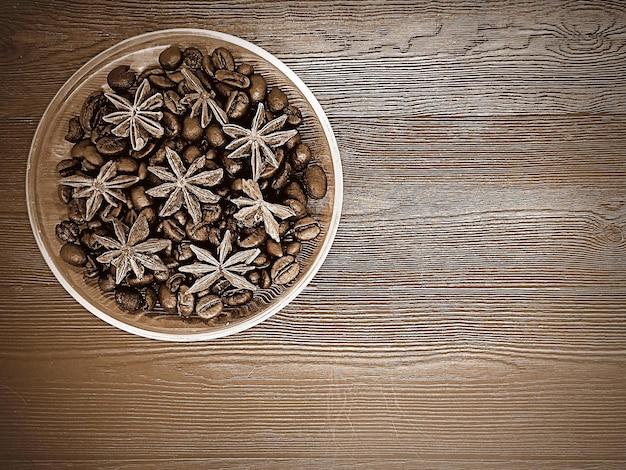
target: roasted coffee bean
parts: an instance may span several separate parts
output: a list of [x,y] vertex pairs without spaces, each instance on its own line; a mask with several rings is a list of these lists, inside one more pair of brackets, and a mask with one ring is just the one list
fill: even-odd
[[87,261],[87,256],[85,250],[81,246],[71,243],[66,243],[61,247],[60,254],[61,259],[72,266],[81,267],[85,265]]
[[301,243],[297,241],[293,241],[293,242],[288,243],[285,248],[285,254],[290,255],[295,257],[300,253],[301,249]]
[[245,304],[251,301],[253,297],[252,291],[248,290],[231,290],[226,292],[222,296],[222,300],[225,306],[232,307],[240,306]]
[[246,249],[256,248],[259,247],[266,241],[267,237],[265,230],[261,227],[256,227],[250,232],[242,239],[238,243],[241,248]]
[[235,120],[242,118],[247,112],[249,108],[249,98],[247,94],[241,91],[232,91],[228,97],[225,108],[227,115],[230,119]]
[[80,120],[78,116],[76,116],[71,118],[68,122],[68,130],[65,136],[65,140],[72,143],[76,143],[82,139],[84,135],[84,132],[80,124]]
[[252,64],[248,63],[243,63],[238,66],[237,65],[236,71],[244,75],[249,76],[254,73],[254,67]]
[[272,189],[276,191],[280,190],[286,185],[289,180],[292,170],[290,163],[286,163],[282,170],[278,174],[274,175],[274,179],[271,184]]
[[140,215],[143,215],[148,223],[150,227],[153,227],[157,221],[158,216],[153,206],[149,206],[144,208],[140,211]]
[[223,147],[227,141],[226,136],[222,130],[221,126],[215,123],[211,123],[205,130],[205,135],[208,142],[212,147],[219,148]]
[[215,69],[224,69],[232,71],[236,70],[235,69],[235,64],[234,59],[230,51],[223,47],[217,47],[213,52],[211,58]]
[[178,245],[174,254],[175,258],[182,263],[191,260],[195,255],[191,248],[191,243],[183,241]]
[[189,286],[183,284],[179,289],[177,295],[177,309],[179,314],[184,317],[190,317],[194,313],[195,309],[195,298],[193,294],[188,293]]
[[235,88],[242,89],[247,89],[250,85],[250,79],[246,75],[233,71],[221,69],[215,71],[215,79],[226,84]]
[[267,102],[268,108],[272,113],[276,113],[284,109],[289,104],[288,99],[285,93],[277,87],[273,87],[267,96]]
[[171,313],[177,313],[177,308],[178,300],[176,292],[172,292],[165,284],[161,284],[159,288],[158,295],[159,302],[161,306],[166,312]]
[[223,98],[226,99],[230,96],[233,91],[235,91],[232,87],[222,82],[217,82],[214,88],[218,95]]
[[140,211],[147,207],[151,206],[152,200],[150,196],[146,194],[144,185],[136,185],[130,188],[130,198],[132,205],[135,210]]
[[305,206],[307,205],[308,199],[304,191],[298,182],[292,180],[285,188],[284,192],[286,197],[291,199],[295,199],[301,202]]
[[105,136],[97,140],[96,147],[96,151],[103,156],[108,157],[113,157],[118,156],[127,151],[128,147],[128,140],[124,139],[114,136]]
[[116,285],[114,276],[109,272],[105,272],[107,273],[102,274],[98,281],[98,285],[103,292],[111,292],[115,290]]
[[269,266],[269,258],[267,253],[261,252],[252,262],[252,264],[258,267],[265,267]]
[[59,199],[62,203],[67,204],[72,200],[73,188],[69,186],[61,185],[59,185],[58,190],[58,195]]
[[205,155],[206,161],[205,168],[209,163],[210,162],[216,160],[218,157],[216,150],[211,148],[212,149],[207,150]]
[[138,151],[130,150],[129,155],[135,159],[140,160],[148,158],[152,156],[158,148],[161,148],[155,140],[150,140],[143,149]]
[[157,89],[164,90],[170,90],[176,88],[178,84],[172,80],[168,76],[162,75],[151,75],[147,78],[151,86]]
[[232,159],[225,155],[222,158],[222,163],[223,161],[224,168],[229,175],[235,177],[243,170],[244,166],[242,159]]
[[93,256],[88,255],[86,263],[83,269],[83,276],[87,279],[94,279],[99,277],[100,273],[100,265]]
[[120,219],[123,215],[123,205],[119,203],[115,205],[115,206],[111,204],[107,204],[98,214],[101,220],[106,223],[112,223],[113,219]]
[[175,45],[172,45],[167,48],[163,50],[160,54],[158,59],[160,64],[165,70],[172,71],[179,67],[183,60],[183,56],[182,52],[179,47]]
[[85,199],[72,199],[67,205],[68,219],[74,222],[79,225],[81,225],[86,222],[86,212]]
[[112,69],[109,73],[107,77],[107,83],[114,91],[119,92],[124,92],[128,90],[133,86],[135,82],[136,74],[132,71],[128,65],[121,65]]
[[192,47],[187,47],[183,52],[183,61],[186,66],[193,69],[197,69],[201,67],[201,63],[203,58],[203,54],[198,48]]
[[291,161],[294,171],[300,171],[307,167],[311,159],[311,152],[310,148],[307,144],[301,143],[296,146],[291,156]]
[[179,272],[170,276],[165,283],[166,287],[172,292],[176,293],[183,284],[185,282],[186,278],[185,274]]
[[327,189],[327,179],[326,174],[321,166],[317,165],[309,165],[304,172],[304,181],[307,193],[307,195],[313,199],[320,199],[325,196]]
[[177,115],[169,111],[165,111],[162,118],[161,123],[164,129],[164,133],[165,137],[170,138],[176,137],[180,135],[182,130],[182,126],[179,119]]
[[247,91],[249,95],[251,103],[258,103],[264,100],[266,95],[267,89],[267,84],[265,79],[262,75],[258,74],[251,74],[250,77],[250,85]]
[[144,300],[140,291],[136,288],[125,286],[117,286],[115,290],[115,299],[119,307],[124,310],[132,313],[141,310],[144,305]]
[[148,176],[150,174],[147,169],[148,165],[145,161],[140,161],[137,170],[137,176],[141,182],[142,181],[145,180]]
[[286,199],[282,204],[290,207],[295,214],[295,219],[299,219],[307,215],[308,213],[306,206],[296,199]]
[[167,90],[163,95],[163,99],[165,108],[170,112],[176,115],[182,115],[186,110],[185,106],[180,103],[180,95],[174,90]]
[[216,227],[211,227],[209,231],[209,240],[208,240],[212,245],[217,246],[220,244],[221,238],[220,233],[220,229]]
[[319,222],[311,217],[305,217],[295,222],[293,229],[295,236],[299,241],[307,241],[312,240],[318,236],[321,230]]
[[85,163],[89,163],[93,168],[97,168],[101,167],[105,162],[106,164],[106,159],[100,154],[94,145],[89,145],[84,148],[83,155],[83,165],[87,168]]
[[203,242],[208,240],[209,234],[209,227],[204,223],[195,223],[190,219],[187,223],[185,228],[187,236],[191,241],[198,242]]
[[164,270],[166,271],[155,271],[154,273],[155,279],[157,282],[164,283],[168,280],[171,275],[170,271],[168,270]]
[[95,92],[86,98],[83,104],[79,117],[81,126],[84,131],[91,132],[97,124],[104,113],[104,110],[107,104],[107,99],[102,92]]
[[184,227],[189,219],[189,217],[187,214],[184,210],[179,210],[172,215],[172,216],[177,223]]
[[278,258],[279,258],[283,256],[283,249],[281,244],[275,241],[270,239],[271,240],[267,240],[265,250],[266,248],[267,255],[268,253],[271,257]]
[[288,116],[287,120],[287,124],[295,127],[300,125],[302,122],[302,115],[300,110],[296,106],[290,105],[284,108],[284,113]]
[[208,320],[213,318],[219,315],[223,310],[223,303],[220,297],[215,295],[208,294],[198,299],[196,306],[196,314],[201,318]]
[[81,168],[81,161],[75,158],[70,158],[68,159],[64,159],[58,162],[56,166],[56,171],[61,177],[65,177],[73,175]]
[[295,279],[299,273],[300,269],[299,264],[293,256],[287,255],[276,260],[272,266],[271,271],[271,277],[275,284],[284,285],[289,283]]
[[128,277],[127,281],[130,286],[137,287],[145,287],[152,284],[155,280],[154,274],[150,272],[144,272],[143,276],[139,277],[131,276]]
[[186,234],[184,228],[179,223],[172,219],[164,219],[161,224],[163,235],[167,238],[177,243],[179,243],[184,239]]
[[152,287],[147,287],[144,292],[144,299],[145,303],[144,306],[144,310],[149,311],[153,311],[157,304],[158,300],[158,295]]
[[301,143],[301,135],[297,132],[295,135],[288,140],[285,144],[285,148],[288,150],[292,150],[296,147]]
[[56,225],[55,230],[56,237],[62,242],[67,243],[73,243],[77,241],[80,233],[80,229],[77,224],[69,220],[65,220]]
[[205,73],[210,77],[213,77],[215,72],[215,67],[212,61],[212,56],[210,55],[205,55],[202,60],[201,63],[201,70]]
[[186,116],[183,121],[182,133],[182,137],[191,143],[197,143],[201,141],[204,135],[204,131],[201,125],[199,117],[194,117]]
[[210,224],[216,222],[221,218],[222,214],[222,207],[218,204],[206,204],[203,206],[202,221],[206,224]]

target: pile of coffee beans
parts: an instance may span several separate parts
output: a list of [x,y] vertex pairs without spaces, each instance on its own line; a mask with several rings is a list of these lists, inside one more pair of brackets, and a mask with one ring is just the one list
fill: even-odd
[[327,191],[327,175],[301,137],[302,113],[279,87],[269,85],[250,63],[239,62],[227,48],[219,47],[210,52],[194,46],[172,45],[161,52],[157,63],[139,71],[125,65],[112,68],[102,89],[85,98],[80,114],[69,119],[66,140],[74,144],[66,158],[58,162],[59,198],[67,207],[67,218],[56,225],[56,235],[61,244],[60,257],[114,298],[120,308],[128,312],[168,312],[185,320],[198,319],[210,323],[229,322],[265,291],[294,283],[303,269],[302,245],[315,242],[323,228],[310,211],[309,199],[323,199]]

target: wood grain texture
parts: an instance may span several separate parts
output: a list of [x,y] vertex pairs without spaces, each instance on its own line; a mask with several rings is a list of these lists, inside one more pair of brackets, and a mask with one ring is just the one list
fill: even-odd
[[[617,1],[246,2],[32,1],[6,1],[0,13],[1,98],[0,169],[0,382],[0,468],[232,469],[352,468],[498,469],[502,468],[623,469],[626,462],[626,7]],[[344,167],[345,190],[342,220],[332,251],[311,284],[284,311],[240,335],[200,344],[174,344],[147,340],[116,330],[85,311],[58,284],[39,253],[28,222],[24,182],[29,146],[42,113],[60,86],[87,60],[119,41],[142,32],[180,26],[214,29],[250,40],[279,57],[307,83],[327,113],[337,137]]]

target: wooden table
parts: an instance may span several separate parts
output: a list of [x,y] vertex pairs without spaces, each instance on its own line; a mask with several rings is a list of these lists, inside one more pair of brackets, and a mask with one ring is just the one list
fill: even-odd
[[[54,468],[183,469],[194,468],[391,468],[492,469],[533,468],[624,469],[626,462],[626,6],[621,1],[363,2],[184,2],[7,1],[0,12],[1,113],[0,164],[0,468]],[[135,337],[106,324],[86,311],[61,288],[39,253],[28,220],[24,184],[29,147],[40,117],[57,90],[88,59],[119,41],[143,32],[181,26],[219,30],[249,40],[277,56],[298,74],[322,103],[337,136],[344,168],[345,188],[343,217],[331,253],[309,287],[284,311],[241,335],[198,344],[174,344]]]

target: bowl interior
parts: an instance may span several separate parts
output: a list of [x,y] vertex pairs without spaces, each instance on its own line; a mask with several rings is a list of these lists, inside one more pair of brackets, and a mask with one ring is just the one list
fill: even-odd
[[[126,331],[146,337],[176,341],[202,340],[228,335],[248,328],[267,318],[287,305],[310,281],[321,265],[332,244],[341,211],[342,187],[340,159],[336,142],[326,116],[314,96],[295,74],[271,54],[239,38],[211,31],[191,29],[176,29],[145,34],[122,42],[95,57],[74,74],[58,92],[43,115],[32,143],[27,170],[27,191],[28,209],[32,228],[44,258],[59,281],[73,297],[92,313],[111,324]],[[274,287],[255,296],[254,301],[238,314],[236,319],[226,323],[209,323],[199,320],[184,321],[176,315],[169,315],[160,310],[137,314],[130,314],[119,309],[112,297],[101,292],[95,281],[86,281],[81,271],[66,264],[59,256],[60,244],[55,235],[55,225],[67,217],[67,208],[58,198],[58,176],[55,171],[56,162],[68,157],[72,144],[64,140],[69,119],[80,113],[83,101],[91,93],[102,88],[111,69],[123,63],[138,71],[157,64],[160,52],[172,44],[197,47],[207,53],[220,46],[229,47],[238,63],[248,62],[267,79],[268,87],[277,86],[286,93],[290,101],[301,110],[304,121],[299,129],[303,141],[309,145],[313,153],[312,161],[321,165],[328,176],[328,190],[324,199],[309,202],[309,212],[322,223],[322,232],[314,241],[304,244],[301,256],[302,272],[294,284],[287,287]]]

